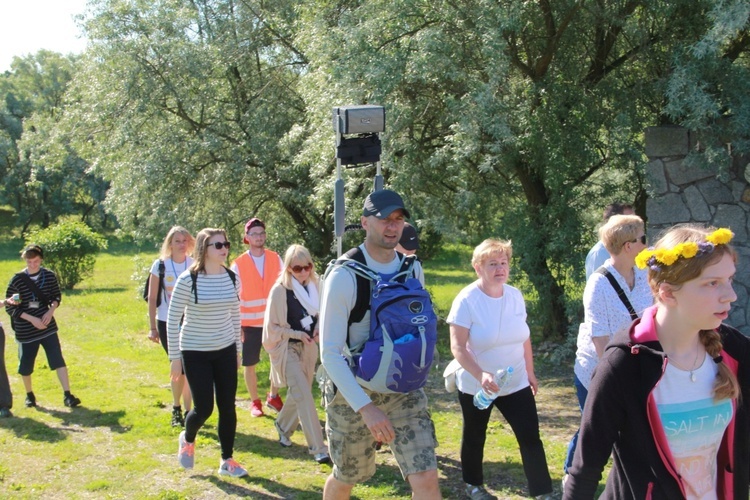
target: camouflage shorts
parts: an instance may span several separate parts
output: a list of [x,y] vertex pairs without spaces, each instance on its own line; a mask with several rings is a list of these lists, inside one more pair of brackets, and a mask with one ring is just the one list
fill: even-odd
[[[423,390],[419,390],[404,394],[396,393],[375,393],[366,390],[373,403],[388,416],[395,431],[395,439],[389,445],[398,463],[403,477],[406,478],[411,474],[437,469],[435,450],[437,443],[434,426],[427,405],[427,398]],[[326,404],[326,430],[330,454],[334,464],[333,471],[334,478],[348,484],[360,483],[370,478],[375,472],[376,443],[360,415],[352,409],[339,392]]]

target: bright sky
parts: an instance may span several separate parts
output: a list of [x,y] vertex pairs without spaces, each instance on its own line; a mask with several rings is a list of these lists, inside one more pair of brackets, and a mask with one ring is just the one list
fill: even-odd
[[0,0],[0,14],[3,20],[0,30],[0,73],[9,70],[13,56],[23,56],[35,53],[42,48],[65,54],[72,52],[79,53],[84,50],[86,43],[84,39],[79,38],[80,32],[73,19],[74,15],[84,13],[87,0]]

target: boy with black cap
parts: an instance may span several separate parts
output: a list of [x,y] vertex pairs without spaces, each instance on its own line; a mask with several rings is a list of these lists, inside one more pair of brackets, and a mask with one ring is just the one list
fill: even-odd
[[402,235],[396,248],[396,251],[406,255],[414,255],[419,248],[419,243],[418,234],[415,227],[408,223],[404,223]]
[[[437,443],[425,393],[420,389],[407,393],[378,393],[364,388],[355,379],[345,357],[350,352],[357,352],[368,338],[370,318],[369,307],[362,320],[349,324],[349,318],[356,301],[357,292],[355,274],[344,265],[333,269],[326,278],[321,299],[320,322],[320,337],[321,359],[328,378],[324,392],[327,419],[326,428],[330,454],[334,464],[333,470],[326,482],[323,496],[324,500],[349,498],[354,485],[370,478],[375,473],[375,446],[378,441],[388,443],[399,465],[402,475],[410,484],[415,499],[440,499],[441,495],[438,485],[437,465],[435,450]],[[398,272],[403,256],[394,251],[403,231],[405,217],[410,216],[400,196],[391,190],[379,190],[367,196],[360,221],[366,233],[365,242],[357,248],[364,254],[367,266],[386,278]],[[414,267],[415,275],[423,284],[424,278],[421,267],[417,261]]]

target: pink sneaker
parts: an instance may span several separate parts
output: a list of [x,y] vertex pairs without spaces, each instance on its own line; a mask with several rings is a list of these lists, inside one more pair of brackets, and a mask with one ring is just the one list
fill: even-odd
[[277,396],[272,397],[267,393],[266,402],[266,406],[271,409],[275,410],[276,412],[280,412],[283,407],[283,402],[279,394],[275,395]]
[[264,413],[262,408],[262,404],[260,399],[256,399],[251,402],[251,407],[250,411],[252,417],[259,417],[264,416]]

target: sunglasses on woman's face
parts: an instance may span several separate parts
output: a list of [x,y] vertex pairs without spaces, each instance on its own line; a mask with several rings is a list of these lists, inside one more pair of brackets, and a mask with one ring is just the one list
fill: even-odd
[[220,249],[225,248],[229,249],[231,244],[227,241],[223,242],[219,242],[209,243],[208,246],[212,246],[216,248],[218,250],[222,250]]
[[312,268],[312,264],[307,264],[309,265],[302,266],[296,265],[291,267],[291,270],[296,273],[299,273],[303,271],[310,271]]

